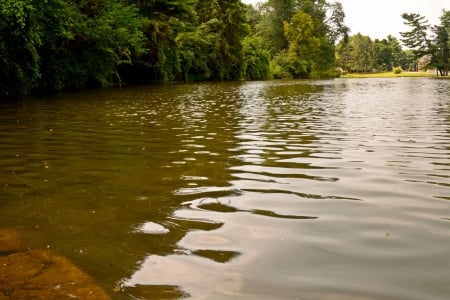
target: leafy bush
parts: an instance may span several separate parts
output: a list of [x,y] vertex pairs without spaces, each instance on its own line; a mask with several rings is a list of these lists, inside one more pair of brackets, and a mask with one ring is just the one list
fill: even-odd
[[401,74],[403,71],[401,67],[395,67],[393,70],[394,74]]
[[289,67],[288,56],[286,52],[282,51],[273,57],[273,58],[270,62],[269,67],[269,71],[272,77],[272,78],[276,79],[291,78],[291,76],[289,72]]
[[258,36],[250,35],[243,39],[242,43],[244,52],[244,63],[243,78],[247,80],[264,80],[269,79],[270,75],[269,65],[270,63],[270,56],[269,52],[263,49],[261,40]]

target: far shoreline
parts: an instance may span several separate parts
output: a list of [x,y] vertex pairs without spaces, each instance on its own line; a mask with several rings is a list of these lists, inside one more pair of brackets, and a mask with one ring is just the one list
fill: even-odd
[[388,72],[366,73],[351,73],[343,74],[339,77],[342,78],[389,78],[410,77],[417,77],[436,78],[449,79],[450,77],[437,76],[435,73],[425,72],[409,72],[403,71],[403,72],[399,74],[395,74],[395,73],[391,71],[392,72]]

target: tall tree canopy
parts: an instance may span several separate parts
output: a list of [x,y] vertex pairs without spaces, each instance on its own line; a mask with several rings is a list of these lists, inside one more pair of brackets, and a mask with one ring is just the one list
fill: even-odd
[[[269,0],[263,7],[262,11],[263,17],[259,27],[257,25],[258,33],[263,39],[274,59],[272,64],[274,69],[283,69],[285,73],[290,74],[294,77],[307,77],[314,73],[319,76],[326,74],[335,67],[335,42],[346,38],[349,30],[344,23],[345,16],[342,5],[337,2],[329,3],[325,0]],[[315,48],[307,46],[299,52],[300,45],[304,42],[308,44],[314,39]],[[300,35],[306,40],[300,42]],[[306,31],[308,36],[301,32]],[[307,52],[306,48],[312,50]]]
[[99,0],[85,1],[51,0],[43,1],[21,0],[2,0],[0,4],[0,63],[2,67],[0,73],[0,94],[23,94],[41,90],[50,91],[104,84],[117,75],[116,67],[120,64],[130,62],[131,54],[141,52],[144,37],[140,28],[146,21],[138,16],[135,6],[124,6],[120,0]]
[[449,42],[450,30],[450,11],[443,10],[440,19],[440,24],[438,25],[431,26],[425,18],[419,14],[415,13],[405,13],[401,15],[404,20],[404,23],[410,27],[410,31],[402,32],[401,31],[402,41],[405,45],[413,50],[417,58],[427,55],[431,56],[430,66],[435,67],[441,76],[448,76],[448,72],[450,67],[450,46]]
[[392,36],[380,40],[357,34],[349,37],[342,3],[329,0],[268,0],[255,6],[245,5],[239,0],[47,0],[0,0],[0,95],[14,95],[102,86],[108,84],[125,84],[159,82],[203,80],[256,80],[289,77],[293,78],[328,77],[336,75],[336,66],[355,72],[386,71],[394,67],[411,68],[412,53],[418,58],[424,55],[430,57],[430,65],[436,67],[441,75],[448,75],[450,56],[450,12],[444,10],[438,25],[431,26],[421,14],[405,13],[402,17],[411,30],[401,33],[403,43],[412,50],[406,52],[402,50],[399,41]]
[[348,30],[344,23],[344,13],[341,3],[324,0],[270,0],[255,7],[243,4],[240,0],[91,0],[0,0],[0,94],[13,95],[101,86],[112,83],[119,84],[162,82],[182,80],[221,80],[266,79],[273,77],[292,77],[329,76],[335,65],[335,44],[346,37]]
[[313,21],[311,16],[303,11],[298,11],[292,18],[291,22],[284,22],[284,29],[288,42],[288,48],[289,70],[291,74],[294,78],[306,78],[311,73],[317,53],[319,52],[321,41],[314,33],[315,29]]

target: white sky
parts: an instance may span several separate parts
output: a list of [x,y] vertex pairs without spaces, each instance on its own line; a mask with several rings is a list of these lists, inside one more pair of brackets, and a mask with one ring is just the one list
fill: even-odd
[[[403,24],[402,13],[418,13],[424,16],[428,19],[430,24],[436,25],[439,24],[439,17],[442,13],[442,9],[450,10],[450,0],[337,0],[342,3],[346,15],[345,22],[347,26],[351,28],[351,35],[355,34],[359,32],[364,35],[368,35],[373,39],[377,38],[381,39],[386,37],[390,34],[396,37],[400,38],[399,32],[410,30]],[[258,0],[242,0],[242,2],[249,4],[254,4],[258,2],[266,2]]]

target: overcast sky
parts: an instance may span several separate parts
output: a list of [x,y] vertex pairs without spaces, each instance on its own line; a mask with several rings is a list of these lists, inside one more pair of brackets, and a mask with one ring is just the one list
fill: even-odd
[[[426,17],[429,21],[429,23],[434,25],[439,23],[439,17],[442,13],[442,9],[450,10],[450,0],[338,0],[342,3],[346,16],[345,23],[351,30],[352,35],[359,32],[364,35],[368,35],[373,39],[378,38],[382,39],[391,34],[396,37],[400,38],[399,32],[409,30],[403,24],[402,13],[418,13]],[[241,0],[245,3],[250,4],[254,4],[262,1],[256,0]]]

